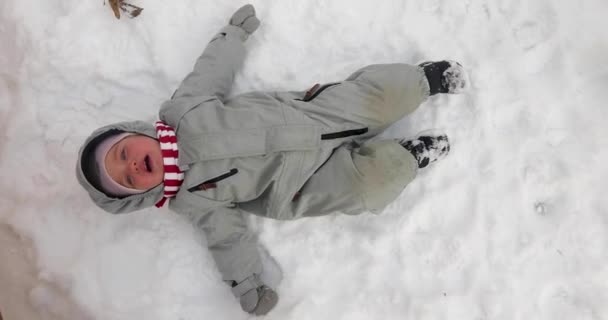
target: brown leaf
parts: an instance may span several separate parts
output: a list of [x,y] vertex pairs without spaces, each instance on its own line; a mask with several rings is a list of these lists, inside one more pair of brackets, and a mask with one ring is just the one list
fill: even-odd
[[138,8],[134,10],[131,13],[131,17],[136,17],[142,12],[143,8]]
[[120,6],[120,2],[123,2],[120,0],[109,0],[110,5],[114,13],[114,14],[117,19],[120,19],[120,9],[119,11]]
[[141,12],[142,12],[143,8],[139,7],[123,1],[124,0],[119,0],[120,2],[120,9],[125,13],[131,18],[137,17]]

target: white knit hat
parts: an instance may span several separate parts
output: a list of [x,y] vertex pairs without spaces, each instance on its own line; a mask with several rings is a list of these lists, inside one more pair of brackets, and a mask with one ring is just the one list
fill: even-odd
[[100,143],[95,150],[95,159],[99,167],[99,177],[101,186],[104,192],[117,196],[127,196],[141,193],[147,191],[145,190],[132,189],[121,185],[115,181],[107,172],[105,164],[105,159],[110,149],[117,143],[128,136],[135,135],[134,133],[125,132],[108,137]]

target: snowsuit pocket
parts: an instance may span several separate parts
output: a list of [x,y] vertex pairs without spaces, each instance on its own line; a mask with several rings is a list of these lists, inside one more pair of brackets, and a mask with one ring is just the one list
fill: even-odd
[[239,169],[233,168],[227,172],[210,179],[208,179],[202,182],[198,182],[189,185],[187,191],[201,197],[212,199],[228,200],[230,197],[227,196],[224,188],[220,185],[218,183],[231,177],[237,174]]
[[193,192],[199,190],[205,190],[212,189],[217,187],[217,182],[221,181],[230,177],[238,173],[238,169],[234,168],[229,171],[229,172],[208,180],[189,188],[188,191]]
[[301,99],[295,99],[299,101],[309,102],[316,98],[319,94],[328,88],[340,84],[340,82],[335,82],[337,83],[330,83],[323,85],[316,84],[308,90],[306,91],[305,96]]

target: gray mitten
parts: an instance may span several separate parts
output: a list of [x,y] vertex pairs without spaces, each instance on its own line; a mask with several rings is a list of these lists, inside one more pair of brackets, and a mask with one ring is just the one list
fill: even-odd
[[274,308],[278,301],[278,296],[275,291],[262,283],[256,275],[252,275],[252,276],[239,283],[232,288],[233,294],[238,297],[239,297],[241,306],[243,310],[249,313],[257,315],[264,315]]
[[230,20],[228,24],[242,28],[247,34],[251,34],[259,27],[260,23],[259,19],[256,16],[255,9],[251,4],[247,4],[238,9],[233,15]]

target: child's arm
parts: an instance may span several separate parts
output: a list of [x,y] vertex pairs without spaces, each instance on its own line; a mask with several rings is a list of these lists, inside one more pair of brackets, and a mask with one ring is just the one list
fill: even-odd
[[198,59],[192,72],[185,78],[172,97],[211,95],[217,96],[222,102],[231,89],[235,74],[242,66],[245,55],[245,50],[243,42],[257,29],[260,23],[255,14],[254,6],[248,4],[237,10],[230,19],[229,24],[218,32],[209,43],[203,53]]
[[194,210],[188,210],[195,225],[205,233],[208,247],[222,276],[223,280],[232,286],[232,292],[239,300],[244,311],[259,315],[264,314],[274,307],[277,302],[278,297],[275,292],[260,280],[260,275],[264,272],[258,247],[257,237],[249,231],[245,214],[237,208],[219,207],[207,212],[202,212]]
[[262,267],[257,246],[257,237],[249,231],[245,214],[236,208],[219,207],[206,212],[198,212],[194,211],[191,217],[196,226],[204,232],[207,240],[208,247],[213,256],[218,268],[222,275],[224,281],[234,281],[239,282],[254,274],[260,274]]

